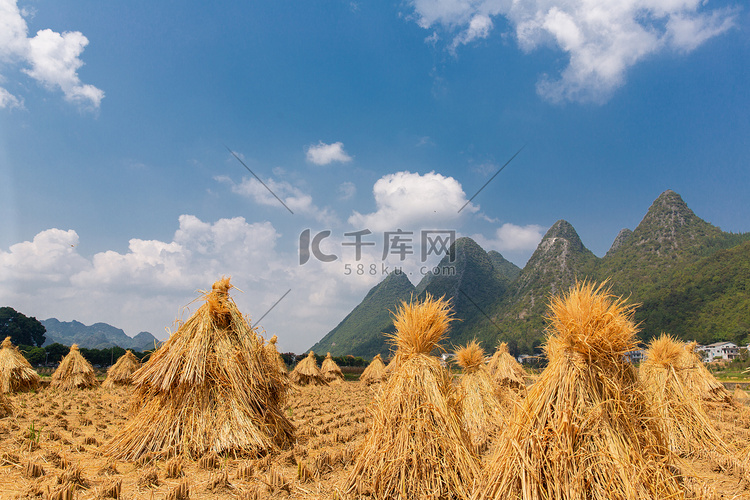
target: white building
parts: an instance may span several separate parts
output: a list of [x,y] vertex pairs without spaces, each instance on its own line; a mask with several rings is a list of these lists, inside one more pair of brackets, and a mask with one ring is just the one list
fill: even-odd
[[626,360],[633,364],[637,363],[641,363],[645,358],[645,351],[642,349],[632,351],[628,352],[625,355]]
[[732,360],[740,356],[739,348],[737,345],[731,342],[726,341],[724,342],[718,342],[703,346],[696,346],[695,350],[705,352],[706,354],[707,361],[712,361],[716,359],[727,360]]

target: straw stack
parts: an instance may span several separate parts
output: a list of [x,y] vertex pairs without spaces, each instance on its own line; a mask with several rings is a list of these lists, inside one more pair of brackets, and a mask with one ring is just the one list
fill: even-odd
[[265,346],[264,351],[267,358],[267,363],[271,365],[276,365],[278,371],[286,375],[287,374],[286,365],[281,356],[276,345],[278,340],[277,336],[273,335]]
[[263,349],[264,359],[268,371],[274,374],[268,381],[267,393],[273,405],[280,407],[286,402],[286,397],[292,386],[292,384],[284,362],[276,347],[277,340],[277,336],[273,335]]
[[77,344],[73,344],[70,349],[70,352],[64,357],[51,377],[51,387],[54,387],[65,390],[92,388],[98,386],[99,384],[95,377],[95,373],[92,366],[81,354]]
[[495,352],[487,364],[487,369],[493,381],[500,387],[506,387],[518,391],[522,391],[525,387],[525,382],[524,380],[525,372],[523,368],[509,352],[507,343],[503,342],[498,345]]
[[4,393],[0,392],[0,418],[4,418],[13,414],[13,406],[11,402],[8,398]]
[[360,376],[359,381],[369,385],[379,383],[382,381],[386,367],[382,360],[382,359],[379,353],[366,368]]
[[738,386],[736,386],[732,394],[732,399],[738,403],[743,404],[747,404],[750,399],[750,395],[744,390],[743,390]]
[[132,385],[132,375],[136,370],[140,368],[141,364],[140,360],[128,349],[125,354],[120,357],[114,365],[109,368],[107,377],[101,387],[108,388],[112,388],[116,386],[127,386]]
[[693,367],[682,364],[687,360],[685,345],[665,333],[651,341],[646,352],[646,358],[640,366],[640,377],[653,402],[653,407],[657,409],[669,439],[671,449],[681,456],[703,456],[710,451],[726,454],[728,449],[703,409],[699,395],[684,387],[682,375]]
[[496,388],[484,362],[484,352],[475,340],[455,352],[455,359],[462,368],[463,372],[458,382],[458,390],[463,427],[468,434],[474,451],[482,454],[487,448],[491,440],[495,438],[501,428],[508,413],[505,408],[509,409],[512,402],[509,398],[503,404],[496,394]]
[[329,384],[339,384],[344,382],[344,376],[342,371],[333,359],[331,354],[329,351],[327,355],[322,364],[321,371],[324,377]]
[[508,428],[503,432],[482,477],[476,499],[507,499],[614,500],[683,499],[684,494],[675,475],[674,455],[670,453],[667,440],[631,365],[624,360],[625,354],[636,347],[636,327],[632,319],[633,308],[600,287],[584,283],[575,286],[569,293],[553,298],[550,305],[549,334],[544,347],[549,363],[511,418]]
[[0,349],[0,392],[4,393],[33,390],[37,389],[40,381],[40,377],[16,346],[13,345],[10,337],[6,337]]
[[122,459],[134,460],[146,453],[163,459],[174,454],[196,459],[208,453],[257,456],[292,442],[294,429],[282,410],[268,395],[268,387],[275,385],[278,372],[269,368],[266,362],[262,342],[229,295],[231,285],[228,277],[214,283],[212,291],[203,294],[204,304],[162,344],[133,376],[135,387],[130,406],[138,410],[103,449],[104,453]]
[[431,353],[445,334],[451,320],[448,303],[440,299],[434,300],[428,295],[423,303],[404,303],[398,308],[394,322],[397,331],[389,337],[396,345],[401,356],[401,362],[398,368],[383,384],[371,407],[372,419],[369,432],[361,444],[355,464],[347,481],[347,494],[370,495],[375,499],[469,499],[478,470],[478,459],[470,452],[467,435],[462,429],[449,373]]
[[295,368],[290,374],[290,378],[295,384],[302,385],[329,385],[318,367],[314,352],[311,350],[306,358],[299,362]]
[[382,372],[381,379],[380,381],[383,382],[397,370],[401,362],[401,358],[400,353],[396,352],[389,361]]
[[686,388],[695,394],[698,394],[703,401],[718,403],[732,403],[731,396],[722,383],[717,380],[709,371],[695,352],[696,342],[691,342],[684,345],[684,350],[682,364],[685,368],[683,371],[683,381]]

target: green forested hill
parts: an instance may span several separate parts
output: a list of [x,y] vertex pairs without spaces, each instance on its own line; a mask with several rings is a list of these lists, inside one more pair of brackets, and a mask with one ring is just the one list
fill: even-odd
[[653,287],[657,286],[677,268],[688,265],[726,245],[727,235],[718,228],[701,219],[693,213],[677,193],[668,190],[656,199],[637,228],[624,239],[616,250],[608,252],[606,256],[597,262],[595,275],[600,279],[609,278],[615,292],[622,294],[632,294],[636,297],[642,297],[648,294]]
[[373,357],[377,354],[387,356],[390,350],[383,333],[393,331],[393,325],[391,313],[401,301],[410,299],[415,292],[415,288],[406,275],[402,273],[392,272],[380,283],[371,289],[361,303],[321,340],[311,348],[318,353],[330,352],[335,356],[351,354],[357,356]]
[[486,253],[492,264],[494,269],[500,276],[505,278],[511,282],[517,278],[521,272],[521,269],[517,266],[503,257],[499,252],[492,250]]
[[464,344],[474,338],[490,340],[497,335],[497,330],[486,318],[496,299],[504,294],[511,281],[505,274],[508,270],[506,265],[499,273],[488,255],[473,239],[465,237],[456,240],[438,266],[436,272],[425,277],[416,287],[418,298],[422,299],[428,293],[435,297],[444,297],[450,300],[456,321],[452,323],[446,345]]
[[[507,342],[511,353],[533,353],[536,346],[540,345],[545,322],[544,317],[549,296],[574,284],[577,279],[583,279],[591,272],[597,257],[584,246],[573,226],[565,220],[558,220],[547,232],[517,279],[513,281],[506,295],[497,299],[492,310],[492,317],[500,332],[494,342],[503,341]],[[492,343],[485,347],[495,347]]]
[[[614,292],[639,305],[635,319],[641,323],[641,339],[646,340],[664,331],[683,339],[706,343],[721,340],[732,340],[744,344],[750,341],[750,233],[738,234],[727,233],[698,217],[675,191],[668,190],[657,197],[635,230],[624,229],[620,232],[605,256],[600,259],[586,248],[572,225],[564,220],[557,221],[547,232],[524,268],[520,271],[495,252],[486,253],[470,238],[460,238],[452,249],[456,258],[454,276],[442,271],[449,265],[447,256],[440,264],[438,273],[426,276],[415,289],[419,297],[427,293],[452,298],[457,317],[463,321],[453,324],[449,344],[463,343],[476,336],[491,351],[499,341],[507,341],[512,353],[538,354],[538,347],[544,340],[545,317],[550,296],[568,288],[577,280],[589,279],[608,282]],[[350,354],[361,355],[383,351],[385,340],[381,335],[367,338],[367,353],[353,345]],[[368,315],[381,314],[379,307],[368,307]]]
[[671,333],[685,339],[693,339],[705,344],[723,340],[731,340],[740,345],[747,345],[750,340],[750,240],[726,250],[720,250],[685,267],[677,269],[669,276],[668,286],[658,287],[646,292],[636,316],[642,327],[642,337],[649,338],[663,332]]

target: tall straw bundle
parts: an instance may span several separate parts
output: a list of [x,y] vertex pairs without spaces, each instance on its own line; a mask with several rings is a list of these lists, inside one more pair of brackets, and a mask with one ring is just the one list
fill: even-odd
[[[506,407],[496,394],[496,389],[484,362],[484,352],[476,341],[473,341],[455,352],[455,359],[463,371],[458,383],[458,390],[463,428],[467,431],[475,453],[481,453],[486,450],[490,442],[498,433],[506,417]],[[510,404],[510,399],[504,402]]]
[[107,377],[101,387],[108,388],[112,388],[116,386],[125,386],[132,385],[132,376],[135,371],[140,368],[141,364],[140,360],[129,350],[126,350],[126,353],[120,357],[114,365],[109,368]]
[[400,365],[401,361],[401,356],[397,351],[385,366],[382,372],[380,380],[378,380],[382,382],[388,379],[388,377],[395,373]]
[[644,499],[685,498],[672,468],[674,457],[631,365],[624,360],[625,353],[634,349],[636,328],[632,319],[633,307],[614,297],[600,286],[584,283],[551,300],[547,342],[544,347],[549,363],[511,418],[484,472],[478,499],[521,498],[525,500],[547,499]]
[[462,429],[449,372],[430,353],[444,336],[451,320],[448,303],[441,299],[435,300],[428,295],[423,303],[403,303],[397,310],[395,320],[396,332],[389,337],[402,355],[399,367],[384,383],[371,408],[372,418],[370,429],[359,450],[355,465],[347,481],[347,492],[360,494],[371,493],[374,499],[469,499],[478,468],[478,461],[469,448],[467,435]]
[[300,361],[295,368],[290,374],[290,378],[295,384],[302,385],[329,385],[318,367],[314,352],[310,351],[307,357]]
[[487,369],[493,381],[498,385],[502,387],[507,387],[519,391],[525,388],[525,379],[524,381],[525,372],[523,368],[509,352],[507,343],[503,342],[498,345],[495,352],[487,364]]
[[[119,458],[134,460],[146,453],[165,458],[173,454],[196,458],[210,452],[254,456],[291,443],[294,429],[281,409],[268,395],[268,387],[274,385],[276,374],[265,361],[262,343],[228,294],[231,287],[228,277],[214,283],[211,291],[203,294],[205,303],[162,344],[133,376],[135,387],[130,406],[137,411],[128,422],[103,449],[104,453]],[[141,401],[140,405],[131,403]]]
[[367,385],[371,385],[382,381],[386,367],[382,360],[380,354],[377,354],[363,372],[360,376],[359,381],[364,383]]
[[277,336],[273,335],[263,349],[264,359],[269,371],[275,375],[269,381],[267,392],[269,397],[273,404],[280,407],[285,403],[287,394],[291,388],[292,384],[284,362],[276,347],[277,340]]
[[51,378],[51,387],[55,387],[65,390],[91,388],[98,386],[99,384],[95,377],[95,373],[92,366],[81,354],[77,344],[73,344],[70,349],[69,353],[63,358]]
[[701,406],[700,396],[686,388],[683,383],[683,374],[692,367],[683,364],[686,359],[684,344],[666,334],[652,340],[646,352],[646,358],[640,366],[640,377],[653,402],[653,407],[657,409],[669,439],[671,449],[682,456],[701,456],[710,451],[726,454],[728,449]]
[[698,394],[703,401],[721,403],[731,403],[731,396],[722,383],[717,380],[706,367],[702,361],[695,352],[696,342],[691,342],[684,345],[684,350],[682,364],[685,368],[683,371],[683,381],[686,388],[693,393]]
[[750,395],[744,390],[742,390],[738,385],[736,385],[732,394],[732,399],[736,402],[742,404],[746,404],[750,399]]
[[333,359],[331,353],[328,351],[327,355],[322,364],[321,371],[324,377],[329,384],[335,384],[344,382],[344,377],[343,373],[341,369],[336,363]]
[[38,388],[40,381],[40,377],[16,346],[13,345],[9,336],[3,342],[0,351],[0,392],[5,393],[21,391],[34,390]]
[[273,335],[265,346],[264,348],[264,352],[267,358],[267,362],[271,365],[276,365],[279,372],[287,373],[286,365],[281,356],[276,346],[278,339],[276,335]]

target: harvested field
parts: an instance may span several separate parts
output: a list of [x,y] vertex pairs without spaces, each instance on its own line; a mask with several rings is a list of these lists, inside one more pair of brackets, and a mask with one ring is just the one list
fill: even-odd
[[[45,499],[65,489],[75,490],[73,499],[123,498],[128,500],[178,498],[187,487],[190,500],[277,498],[335,499],[353,468],[356,447],[366,434],[370,419],[368,408],[379,386],[369,387],[358,382],[347,382],[336,386],[308,386],[292,390],[284,410],[297,429],[297,442],[293,448],[265,457],[255,459],[208,456],[192,461],[142,458],[135,462],[114,460],[100,454],[99,450],[127,420],[128,399],[133,389],[124,387],[107,390],[101,388],[64,392],[47,387],[35,393],[8,394],[16,414],[0,419],[0,499],[29,498]],[[703,479],[704,498],[750,499],[750,492],[738,477],[726,471],[718,471],[715,463],[695,459],[684,464]],[[726,404],[711,404],[708,413],[725,442],[734,448],[740,448],[750,441],[750,409]]]

